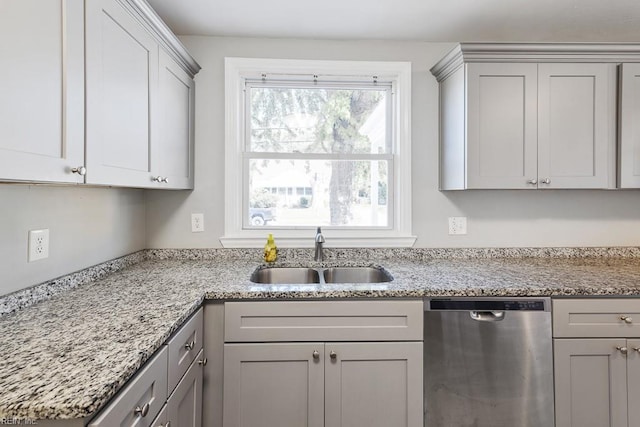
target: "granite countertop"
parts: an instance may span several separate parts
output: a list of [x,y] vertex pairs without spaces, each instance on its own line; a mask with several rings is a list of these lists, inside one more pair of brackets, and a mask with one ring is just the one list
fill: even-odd
[[[42,289],[33,289],[4,297],[5,314],[0,317],[0,418],[63,419],[91,417],[97,413],[185,320],[206,300],[269,299],[400,298],[418,298],[432,296],[521,296],[640,295],[640,259],[636,248],[620,257],[610,251],[604,256],[587,256],[590,252],[564,257],[523,257],[467,256],[438,258],[424,251],[371,252],[350,261],[336,250],[334,258],[322,263],[315,263],[293,251],[275,266],[382,265],[393,275],[394,281],[380,284],[264,285],[249,282],[248,277],[260,263],[255,251],[249,256],[235,256],[233,252],[214,253],[203,251],[150,251],[103,274],[97,274],[92,270],[76,274],[93,277],[88,283],[79,284],[70,279],[56,279]],[[39,302],[25,308],[28,295]]]

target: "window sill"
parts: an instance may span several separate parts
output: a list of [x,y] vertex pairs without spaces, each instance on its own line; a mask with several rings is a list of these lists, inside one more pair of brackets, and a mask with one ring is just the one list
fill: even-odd
[[[330,248],[392,248],[413,247],[417,238],[416,236],[378,236],[372,237],[350,236],[343,236],[339,237],[323,232],[326,240],[325,247]],[[270,230],[265,230],[260,237],[256,236],[224,236],[219,239],[224,248],[262,248],[265,244],[267,236]],[[279,235],[280,230],[273,230],[274,238],[278,247],[285,248],[309,248],[314,246],[314,232],[303,237],[293,236]]]

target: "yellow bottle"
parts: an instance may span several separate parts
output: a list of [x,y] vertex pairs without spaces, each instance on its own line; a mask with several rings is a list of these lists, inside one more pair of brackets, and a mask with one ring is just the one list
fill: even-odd
[[265,262],[275,262],[277,257],[277,248],[272,234],[268,235],[267,243],[265,244],[264,251],[264,258]]

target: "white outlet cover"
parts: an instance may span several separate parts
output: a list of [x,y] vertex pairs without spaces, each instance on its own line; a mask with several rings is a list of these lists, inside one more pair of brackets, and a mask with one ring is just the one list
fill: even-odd
[[49,229],[43,229],[39,230],[29,230],[28,253],[28,262],[32,262],[37,260],[44,259],[49,257]]
[[203,232],[204,230],[204,214],[202,213],[192,213],[191,216],[191,226],[192,232]]
[[467,217],[449,217],[449,235],[467,235]]

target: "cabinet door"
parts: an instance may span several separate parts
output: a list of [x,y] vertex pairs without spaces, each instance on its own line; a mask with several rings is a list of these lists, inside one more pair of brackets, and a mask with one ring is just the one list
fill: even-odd
[[[275,343],[271,344],[224,344],[224,398],[223,427],[324,427],[324,402],[323,398],[324,368],[324,345],[320,343],[284,344]],[[316,351],[318,358],[313,358]]]
[[626,356],[615,348],[627,346],[625,339],[555,339],[554,344],[554,359],[556,427],[627,427],[627,379]]
[[640,402],[640,340],[636,339],[631,340],[627,340],[628,353],[627,362],[627,382],[628,397],[627,401],[628,407],[628,427],[640,427],[640,407],[637,402]]
[[203,351],[201,350],[192,364],[167,401],[167,408],[168,420],[171,427],[201,427],[202,423],[202,392],[203,370],[202,364],[203,356]]
[[621,77],[620,104],[619,153],[619,184],[621,188],[640,188],[640,64],[631,63],[622,65]]
[[615,64],[540,64],[538,68],[539,88],[538,115],[539,124],[538,145],[538,174],[539,188],[615,188],[615,124],[616,68]]
[[423,385],[422,342],[391,342],[389,343],[326,343],[325,348],[325,427],[390,427],[423,427]]
[[194,139],[193,135],[194,115],[194,82],[184,70],[164,51],[160,49],[159,58],[159,101],[157,127],[158,131],[152,154],[152,171],[154,176],[159,176],[166,178],[165,182],[157,183],[158,188],[193,189],[193,150]]
[[84,37],[83,18],[84,8],[82,0],[3,0],[0,4],[0,51],[2,55],[3,65],[0,70],[0,180],[13,180],[82,183],[85,177],[71,173],[71,168],[84,165]]
[[537,185],[529,183],[535,181],[537,174],[537,75],[536,64],[471,63],[467,66],[467,188],[478,189],[535,189]]
[[152,108],[157,91],[158,77],[158,44],[142,26],[117,0],[93,0],[86,2],[86,114],[87,137],[86,144],[87,183],[98,184],[143,187],[152,186],[150,161],[152,136],[151,127]]

